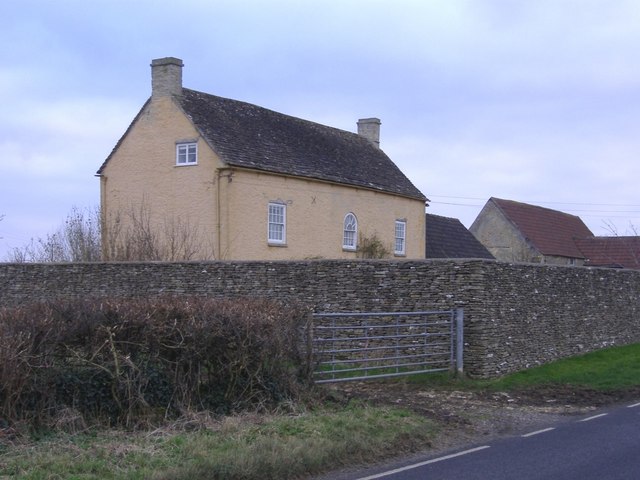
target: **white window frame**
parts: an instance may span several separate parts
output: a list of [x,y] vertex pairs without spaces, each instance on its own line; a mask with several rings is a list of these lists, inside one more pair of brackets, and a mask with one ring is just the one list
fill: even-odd
[[180,142],[176,144],[176,166],[197,165],[198,153],[197,142]]
[[267,225],[267,236],[268,244],[273,245],[286,245],[286,203],[269,202],[268,206]]
[[406,231],[407,224],[406,220],[396,220],[395,223],[394,246],[394,254],[402,256],[406,255]]
[[358,224],[357,217],[351,211],[345,215],[343,222],[343,240],[342,245],[344,250],[355,251],[357,248],[357,240]]

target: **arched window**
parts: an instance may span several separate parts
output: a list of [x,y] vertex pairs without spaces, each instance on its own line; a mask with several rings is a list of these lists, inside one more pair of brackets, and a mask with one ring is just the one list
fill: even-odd
[[350,250],[356,250],[357,244],[357,220],[354,214],[350,212],[346,215],[344,219],[343,238],[343,249]]

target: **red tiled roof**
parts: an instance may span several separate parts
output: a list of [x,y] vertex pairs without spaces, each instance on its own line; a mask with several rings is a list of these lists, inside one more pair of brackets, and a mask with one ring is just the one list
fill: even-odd
[[619,237],[593,237],[580,239],[576,239],[576,243],[578,247],[582,252],[586,260],[585,265],[593,266],[640,269],[640,237],[636,236],[621,236]]
[[578,238],[594,237],[592,233],[579,217],[555,210],[519,202],[493,198],[490,199],[505,216],[541,254],[574,258],[584,258],[583,254],[577,246],[574,240]]

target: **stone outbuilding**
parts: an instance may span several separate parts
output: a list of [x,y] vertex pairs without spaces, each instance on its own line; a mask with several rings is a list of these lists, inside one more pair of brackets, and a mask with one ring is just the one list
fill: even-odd
[[559,211],[534,205],[492,197],[487,202],[469,229],[474,236],[486,247],[497,260],[512,262],[523,262],[568,265],[584,265],[586,258],[574,240],[581,238],[593,238],[593,234],[579,217]]

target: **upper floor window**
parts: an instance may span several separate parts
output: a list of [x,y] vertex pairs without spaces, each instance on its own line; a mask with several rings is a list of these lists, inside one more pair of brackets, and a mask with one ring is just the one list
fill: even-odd
[[350,250],[355,250],[357,246],[357,219],[353,213],[349,213],[344,217],[343,238],[343,249]]
[[268,203],[268,243],[273,244],[285,244],[286,240],[286,205],[278,203]]
[[176,144],[176,165],[192,165],[197,164],[197,143],[180,143]]
[[406,220],[396,220],[395,225],[395,235],[394,250],[394,254],[399,255],[405,255],[406,251]]

